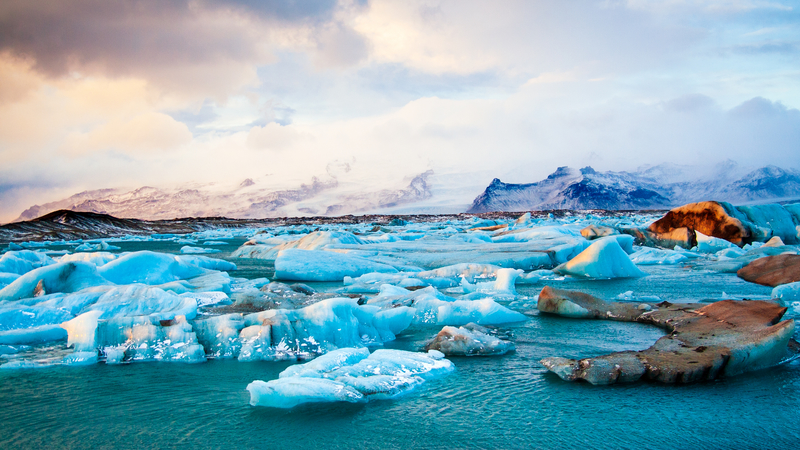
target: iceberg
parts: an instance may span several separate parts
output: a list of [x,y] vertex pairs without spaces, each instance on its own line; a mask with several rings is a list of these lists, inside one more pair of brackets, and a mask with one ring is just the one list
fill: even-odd
[[686,261],[690,258],[683,253],[674,250],[653,248],[647,247],[642,247],[630,255],[630,261],[637,265],[675,265]]
[[96,266],[90,263],[82,262],[66,262],[48,265],[32,270],[21,276],[5,287],[0,290],[0,300],[15,300],[40,296],[49,293],[70,293],[79,291],[86,288],[112,284],[99,274]]
[[616,235],[595,240],[588,248],[571,260],[557,267],[554,271],[561,274],[589,278],[606,278],[639,277],[648,275],[638,269],[620,245]]
[[183,246],[180,250],[182,254],[202,254],[217,253],[221,251],[219,249],[209,248],[187,246]]
[[82,253],[76,253],[64,255],[59,258],[57,262],[64,262],[79,261],[91,263],[97,266],[101,266],[118,258],[120,254],[116,254],[108,252],[86,252]]
[[148,251],[141,251],[126,254],[98,268],[98,273],[106,279],[116,284],[124,284],[141,283],[151,285],[157,285],[179,280],[183,280],[207,274],[211,271],[223,271],[236,270],[236,265],[226,261],[199,256],[173,255]]
[[28,250],[20,250],[16,251],[8,251],[0,257],[0,273],[15,274],[22,275],[34,269],[49,265],[54,264],[54,260],[45,254]]
[[397,273],[397,269],[389,265],[375,262],[365,258],[327,251],[313,250],[288,249],[282,251],[278,256],[275,262],[276,278],[285,280],[308,281],[342,281],[345,276],[356,277],[372,272],[389,273]]
[[515,349],[514,344],[490,335],[481,330],[480,327],[471,324],[466,327],[457,327],[446,326],[438,333],[434,339],[425,345],[425,350],[437,350],[448,356],[502,355]]
[[402,307],[385,310],[370,305],[360,306],[354,298],[331,298],[298,310],[269,310],[244,316],[244,326],[240,334],[242,344],[238,360],[274,360],[308,358],[339,348],[381,344],[395,339],[397,333],[401,332],[411,324],[414,312],[412,308]]
[[118,317],[149,317],[154,320],[163,321],[173,320],[177,316],[182,316],[188,319],[194,318],[197,313],[197,301],[195,297],[179,296],[174,293],[157,288],[138,284],[133,284],[113,288],[101,296],[94,304],[89,307],[89,311],[101,311],[100,319],[108,319]]
[[346,348],[331,352],[311,362],[287,368],[276,380],[265,381],[255,380],[247,386],[251,405],[279,408],[290,408],[305,403],[340,402],[364,402],[374,399],[390,399],[409,392],[427,380],[444,376],[453,371],[453,364],[436,350],[425,354],[396,350],[377,350],[370,355],[368,351]]

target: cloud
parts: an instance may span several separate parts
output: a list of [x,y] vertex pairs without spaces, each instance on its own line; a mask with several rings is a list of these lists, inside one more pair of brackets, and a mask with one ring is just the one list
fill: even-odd
[[254,1],[167,1],[145,0],[124,1],[74,0],[67,2],[32,3],[24,0],[9,0],[0,5],[0,50],[32,60],[35,70],[52,78],[71,74],[142,78],[169,91],[191,95],[213,96],[220,100],[242,88],[257,83],[256,66],[275,62],[274,52],[281,48],[307,49],[316,47],[316,58],[324,65],[351,64],[363,57],[365,45],[356,34],[341,22],[331,23],[337,10],[337,1],[329,0],[316,2]]
[[664,103],[664,109],[677,112],[691,112],[710,107],[715,105],[715,101],[711,98],[705,95],[699,94],[687,94],[668,101]]
[[247,143],[250,148],[258,149],[283,150],[293,146],[291,145],[299,140],[312,138],[309,134],[298,131],[293,125],[282,126],[273,122],[262,127],[258,126],[251,129],[247,136]]
[[64,146],[65,151],[70,154],[82,154],[111,149],[131,154],[139,154],[145,152],[158,152],[171,150],[192,141],[192,135],[185,124],[178,122],[166,114],[149,112],[134,117],[128,120],[112,120],[86,133],[74,133],[67,136]]
[[319,1],[196,0],[108,2],[89,0],[43,3],[8,0],[0,5],[0,177],[10,188],[0,191],[0,204],[49,201],[87,189],[267,179],[277,189],[293,188],[315,176],[326,176],[331,161],[346,161],[353,189],[382,188],[427,170],[460,178],[464,192],[480,191],[495,175],[505,181],[534,182],[564,164],[619,170],[668,161],[699,165],[732,157],[744,164],[799,165],[797,107],[800,101],[796,55],[798,15],[783,2],[709,0],[529,2],[512,0],[497,5],[474,1]]

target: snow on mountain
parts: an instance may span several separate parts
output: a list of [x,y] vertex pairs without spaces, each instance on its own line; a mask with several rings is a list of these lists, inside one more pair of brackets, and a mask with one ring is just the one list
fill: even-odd
[[172,189],[147,186],[132,190],[110,189],[86,191],[61,200],[31,207],[24,211],[14,222],[31,220],[56,210],[67,210],[107,214],[117,217],[153,220],[192,217],[263,218],[274,217],[340,215],[369,212],[388,209],[429,199],[431,195],[429,180],[433,172],[427,171],[410,178],[407,185],[381,189],[369,190],[360,184],[339,179],[335,176],[313,177],[310,183],[291,189],[279,189],[247,179],[232,189],[225,190],[213,185],[198,185]]
[[739,204],[800,198],[800,171],[768,166],[743,174],[743,170],[733,161],[725,161],[703,176],[696,168],[667,164],[643,167],[634,172],[598,172],[589,167],[578,170],[567,167],[560,167],[543,181],[527,184],[507,184],[495,178],[483,192],[474,201],[468,212],[475,213],[494,211],[515,211],[561,209],[604,209],[613,210],[664,209],[687,203],[705,200],[726,201]]

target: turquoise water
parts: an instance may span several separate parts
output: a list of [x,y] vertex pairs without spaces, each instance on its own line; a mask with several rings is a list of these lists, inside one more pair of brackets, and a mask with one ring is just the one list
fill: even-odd
[[[546,356],[587,357],[620,350],[648,348],[662,333],[660,329],[638,324],[564,319],[523,310],[531,315],[529,321],[502,328],[511,331],[518,351],[501,357],[451,358],[457,370],[446,378],[431,381],[400,399],[359,404],[304,405],[288,411],[251,407],[245,387],[250,381],[275,379],[289,362],[239,362],[225,359],[192,365],[172,363],[137,363],[117,366],[55,367],[34,370],[0,371],[0,448],[318,448],[654,448],[796,448],[799,441],[800,361],[719,381],[683,386],[668,386],[646,382],[602,387],[581,383],[568,383],[547,372],[537,361]],[[675,268],[645,268],[652,275],[643,279],[598,281],[554,280],[550,286],[582,290],[608,299],[630,290],[639,295],[656,295],[665,300],[718,299],[725,293],[735,298],[767,296],[771,289],[747,283],[730,274],[714,274]],[[406,331],[387,347],[416,351],[438,328],[417,328]],[[232,276],[269,276],[271,267],[256,261],[236,261],[242,269]],[[544,284],[517,288],[522,295],[534,296]],[[180,248],[155,248],[151,242],[146,248],[176,251]]]

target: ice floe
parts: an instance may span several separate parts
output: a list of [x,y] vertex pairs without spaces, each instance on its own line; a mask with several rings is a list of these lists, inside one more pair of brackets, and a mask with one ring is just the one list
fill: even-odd
[[278,379],[267,381],[255,380],[247,386],[251,405],[278,408],[291,408],[304,403],[317,403],[340,402],[358,403],[376,399],[390,399],[411,391],[428,380],[442,377],[453,371],[453,364],[438,351],[431,351],[426,354],[397,350],[377,350],[371,354],[365,349],[344,348],[329,353],[311,362],[290,367],[280,374]]

